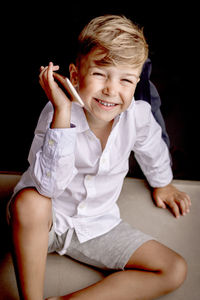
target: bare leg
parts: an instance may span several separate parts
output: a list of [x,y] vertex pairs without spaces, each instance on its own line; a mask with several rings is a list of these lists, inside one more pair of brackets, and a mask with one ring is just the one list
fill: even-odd
[[114,273],[101,281],[89,287],[77,292],[61,297],[48,298],[50,300],[83,299],[108,300],[123,300],[131,300],[136,299],[141,300],[154,299],[170,292],[179,287],[183,282],[186,276],[187,268],[184,259],[174,252],[156,241],[149,241],[143,245],[134,253],[126,266],[127,270]]
[[52,213],[51,200],[41,195],[33,188],[29,188],[21,191],[17,194],[11,205],[11,226],[13,245],[13,258],[18,285],[20,299],[33,300],[43,300],[44,279],[48,242],[48,234],[52,221]]

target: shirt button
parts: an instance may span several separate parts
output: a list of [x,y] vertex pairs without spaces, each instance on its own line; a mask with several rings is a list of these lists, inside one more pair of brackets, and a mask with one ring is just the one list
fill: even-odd
[[106,163],[106,158],[102,158],[101,162],[104,164]]
[[48,143],[51,147],[52,146],[55,144],[54,140],[50,139],[49,139]]
[[46,175],[49,179],[51,177],[51,173],[52,172],[48,171],[47,170]]
[[86,177],[85,177],[87,181],[93,180],[92,179],[93,176],[90,175],[86,175]]
[[79,206],[80,209],[84,209],[86,207],[86,203],[85,202],[81,202],[79,205]]

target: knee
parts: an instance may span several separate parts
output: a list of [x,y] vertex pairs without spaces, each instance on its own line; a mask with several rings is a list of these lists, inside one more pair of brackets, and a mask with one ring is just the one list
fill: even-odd
[[178,288],[182,285],[186,278],[187,274],[187,264],[183,257],[177,254],[174,258],[169,264],[168,266],[167,277],[168,288],[171,292],[172,291]]
[[10,206],[11,218],[12,223],[13,221],[24,226],[27,226],[46,221],[51,218],[51,200],[41,195],[33,188],[27,188],[18,192],[14,199],[12,201]]

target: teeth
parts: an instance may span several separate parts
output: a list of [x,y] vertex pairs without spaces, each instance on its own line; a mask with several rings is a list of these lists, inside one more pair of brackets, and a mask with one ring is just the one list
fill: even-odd
[[115,106],[115,104],[105,102],[101,100],[98,100],[99,103],[103,105],[108,107]]

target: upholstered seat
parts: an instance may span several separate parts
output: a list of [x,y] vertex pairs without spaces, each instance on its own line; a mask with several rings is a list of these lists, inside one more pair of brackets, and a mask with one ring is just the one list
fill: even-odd
[[[184,256],[188,263],[188,276],[183,286],[173,293],[162,298],[162,299],[171,300],[200,300],[200,182],[175,180],[174,183],[178,188],[188,193],[191,197],[192,201],[192,205],[190,214],[177,220],[172,215],[168,210],[163,210],[156,207],[152,201],[150,191],[145,181],[140,179],[126,178],[124,184],[118,203],[119,203],[122,218],[141,230],[154,236],[160,241]],[[46,271],[45,286],[45,297],[65,294],[79,289],[89,285],[103,278],[107,273],[87,266],[63,256],[54,253],[48,255]],[[0,268],[0,300],[11,300],[19,299],[17,289],[13,266],[9,248],[9,240],[8,229],[5,220],[5,206],[12,192],[13,187],[19,179],[21,175],[7,174],[0,174],[0,223],[1,227]]]

